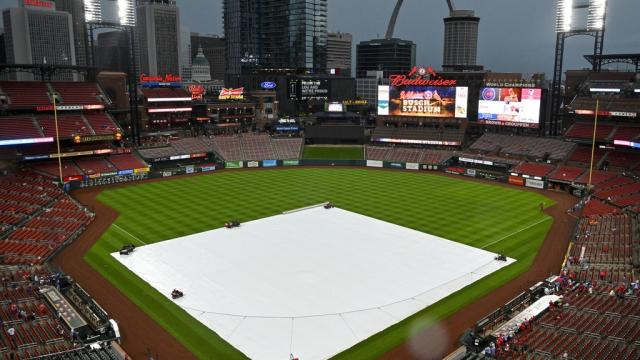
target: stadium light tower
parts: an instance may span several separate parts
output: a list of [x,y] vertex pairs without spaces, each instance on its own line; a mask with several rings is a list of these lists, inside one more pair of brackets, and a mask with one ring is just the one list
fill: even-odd
[[556,24],[555,28],[556,36],[556,42],[555,57],[552,90],[552,109],[551,122],[548,127],[548,135],[558,135],[561,126],[560,115],[561,106],[563,101],[562,84],[564,49],[566,39],[573,36],[592,36],[594,39],[594,50],[593,48],[594,60],[592,66],[592,72],[599,72],[601,69],[601,61],[599,60],[603,51],[607,0],[557,0],[556,15]]

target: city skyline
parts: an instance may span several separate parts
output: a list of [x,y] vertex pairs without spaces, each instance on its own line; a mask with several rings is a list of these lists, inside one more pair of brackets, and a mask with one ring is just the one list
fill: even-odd
[[[495,72],[521,72],[527,75],[538,72],[543,72],[550,76],[553,65],[555,10],[556,0],[523,1],[487,0],[482,4],[469,0],[457,0],[456,8],[474,10],[480,18],[478,53],[478,63]],[[417,63],[441,68],[443,46],[442,42],[444,27],[442,18],[449,14],[445,1],[435,2],[406,1],[399,15],[394,36],[417,43]],[[361,41],[383,37],[391,11],[395,2],[387,0],[370,0],[366,2],[368,10],[362,10],[363,1],[340,2],[335,0],[328,0],[328,31],[333,32],[347,32],[353,35],[353,54],[355,63],[355,45]],[[633,20],[633,14],[640,13],[640,2],[632,0],[609,1],[604,53],[640,53],[640,24]],[[177,0],[181,13],[181,23],[192,31],[204,34],[215,34],[223,36],[222,0]],[[575,69],[588,67],[582,56],[591,52],[592,40],[586,37],[578,37],[568,40],[565,69]],[[4,8],[18,5],[16,0],[0,0],[0,6]],[[368,21],[359,21],[354,15],[367,15]],[[501,40],[504,33],[508,35]]]

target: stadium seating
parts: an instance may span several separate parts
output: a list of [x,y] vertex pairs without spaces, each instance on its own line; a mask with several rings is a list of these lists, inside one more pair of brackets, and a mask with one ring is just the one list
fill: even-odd
[[79,167],[84,174],[89,175],[116,171],[116,168],[112,164],[108,163],[102,158],[80,158],[75,160],[76,165]]
[[555,167],[552,165],[541,163],[532,163],[524,162],[515,167],[512,171],[516,173],[525,175],[541,177],[546,177]]
[[640,164],[640,153],[636,152],[626,151],[609,151],[607,156],[607,160],[610,166],[623,169],[632,169]]
[[417,140],[438,142],[442,141],[452,143],[461,144],[464,138],[465,131],[462,129],[451,129],[449,128],[441,129],[425,127],[403,127],[397,128],[393,127],[379,126],[374,129],[372,136],[372,141],[375,142],[381,139],[396,139]]
[[596,199],[592,199],[584,206],[583,210],[582,215],[586,217],[598,216],[611,214],[615,214],[620,213],[621,209],[606,204]]
[[86,82],[52,82],[51,85],[54,90],[60,95],[62,99],[61,105],[95,105],[104,104],[104,95],[96,83]]
[[32,109],[38,106],[45,106],[52,105],[49,95],[49,89],[45,82],[28,82],[6,81],[4,82],[0,82],[0,87],[1,91],[8,95],[10,99],[10,103],[9,108],[25,108]]
[[[62,116],[58,116],[58,131],[61,137],[72,137],[76,135],[93,135],[93,132],[82,116],[78,115],[66,115]],[[38,116],[37,119],[41,127],[43,132],[46,137],[55,137],[56,133],[55,120],[53,116]]]
[[[589,123],[575,122],[564,135],[569,138],[586,139],[593,139],[593,123]],[[601,141],[608,140],[612,134],[612,131],[616,128],[612,125],[606,124],[599,124],[596,129],[596,140]]]
[[366,146],[366,158],[369,160],[373,160],[393,162],[424,163],[425,164],[438,165],[449,159],[453,156],[453,151],[413,148],[391,147],[370,146]]
[[132,154],[121,154],[115,155],[110,156],[107,160],[115,166],[119,170],[126,170],[144,168],[148,167],[148,165],[134,155]]
[[265,160],[276,159],[276,155],[272,146],[270,137],[267,135],[246,133],[242,137],[243,159],[260,161]]
[[283,139],[273,138],[272,141],[273,146],[277,159],[296,159],[300,158],[303,146],[303,138],[297,138]]
[[119,129],[107,113],[87,113],[83,115],[91,127],[94,131],[96,135],[105,135],[112,134],[116,133]]
[[0,140],[15,139],[38,138],[44,136],[36,126],[32,117],[22,116],[10,116],[8,117],[0,117]]
[[560,166],[554,171],[550,174],[548,176],[549,179],[568,182],[572,182],[576,180],[580,175],[582,175],[585,170],[586,169],[566,166]]
[[[632,265],[632,256],[634,242],[637,246],[639,239],[634,240],[632,217],[624,214],[609,214],[591,218],[582,217],[579,221],[574,241],[574,245],[571,250],[570,256],[577,259],[582,255],[584,259],[590,266],[603,267],[607,267],[615,265]],[[590,203],[598,200],[591,200]],[[583,213],[583,217],[588,215]]]
[[473,143],[469,149],[473,151],[488,153],[498,153],[508,156],[517,156],[541,160],[547,158],[553,161],[560,161],[566,159],[575,146],[575,144],[556,139],[506,135],[486,133]]
[[[578,146],[568,159],[568,161],[584,164],[590,164],[592,152],[590,147],[582,146]],[[594,152],[594,165],[598,166],[597,165],[602,159],[605,155],[606,151],[596,148]]]
[[620,125],[612,137],[613,140],[617,140],[630,141],[635,139],[640,136],[640,127],[630,126],[624,126]]
[[[36,170],[46,174],[50,176],[57,177],[59,176],[59,165],[57,161],[49,161],[33,164],[32,167]],[[83,175],[83,172],[72,161],[68,160],[62,160],[62,169],[63,177],[72,176],[76,176]]]
[[230,161],[243,160],[243,156],[241,138],[237,136],[218,136],[213,139],[212,143],[214,147],[216,152],[225,160]]
[[[597,170],[593,170],[591,174],[591,185],[596,185],[603,182],[616,177],[616,173],[605,171]],[[588,170],[577,179],[576,178],[576,183],[588,184],[590,176],[589,177],[590,172]]]

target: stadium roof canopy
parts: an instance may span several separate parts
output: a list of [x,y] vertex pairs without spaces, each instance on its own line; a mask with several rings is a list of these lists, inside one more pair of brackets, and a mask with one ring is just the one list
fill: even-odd
[[584,57],[587,61],[593,65],[596,59],[600,61],[602,66],[603,65],[614,63],[624,63],[634,65],[637,73],[640,68],[640,53],[635,54],[619,54],[585,55]]

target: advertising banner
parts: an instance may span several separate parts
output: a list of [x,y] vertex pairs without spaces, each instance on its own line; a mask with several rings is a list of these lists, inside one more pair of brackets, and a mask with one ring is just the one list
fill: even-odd
[[172,172],[170,171],[163,171],[162,174],[163,177],[170,177],[172,176]]
[[474,169],[466,169],[466,175],[468,176],[475,177],[476,175],[476,170]]
[[406,169],[413,170],[419,170],[420,166],[419,164],[415,163],[406,163]]
[[283,166],[299,166],[300,164],[299,160],[295,159],[297,160],[284,160],[283,162]]
[[136,174],[139,173],[145,173],[149,172],[150,169],[147,166],[146,168],[142,168],[134,169],[134,173]]
[[195,171],[195,169],[193,165],[190,165],[185,167],[186,174],[193,174]]
[[393,163],[389,163],[389,166],[393,168],[398,168],[402,169],[404,167],[402,163],[392,162]]
[[226,162],[225,163],[225,168],[232,169],[243,168],[243,162],[241,161],[228,161]]
[[478,113],[478,122],[485,124],[537,128],[539,123],[542,93],[542,90],[538,88],[522,88],[510,87],[508,88],[492,87],[481,88]]
[[259,167],[259,162],[257,161],[248,161],[247,164],[247,168],[255,168]]
[[533,179],[527,178],[525,181],[525,186],[528,187],[540,189],[544,189],[545,185],[544,181]]
[[277,161],[275,160],[263,160],[262,164],[264,168],[265,167],[276,167],[277,165]]
[[378,160],[367,160],[366,165],[368,167],[373,167],[382,168],[383,166],[383,162]]
[[134,170],[132,169],[128,169],[130,170],[126,170],[118,171],[118,175],[122,176],[125,175],[133,174],[134,172]]
[[509,176],[508,181],[509,184],[520,186],[524,186],[524,180],[522,177],[514,176]]
[[202,166],[201,169],[202,172],[207,172],[214,171],[216,170],[216,166]]

